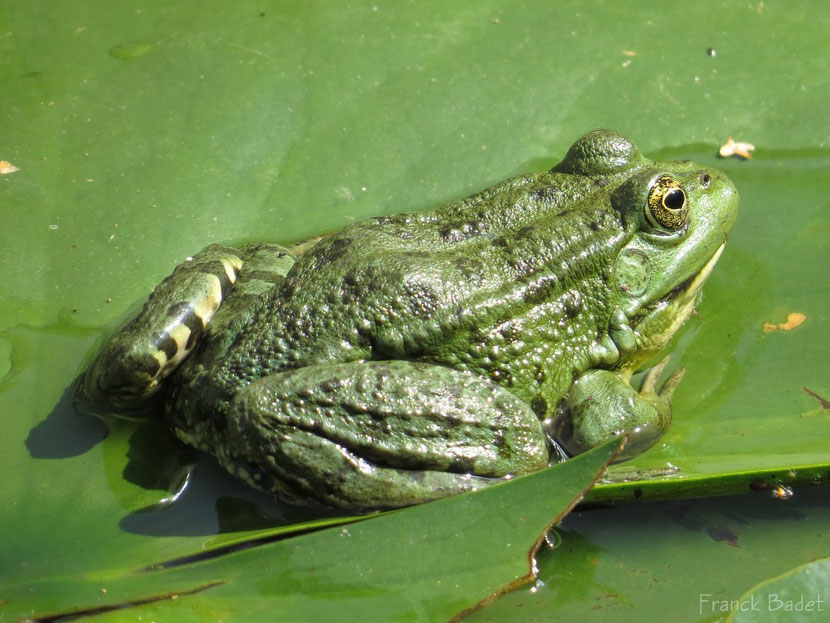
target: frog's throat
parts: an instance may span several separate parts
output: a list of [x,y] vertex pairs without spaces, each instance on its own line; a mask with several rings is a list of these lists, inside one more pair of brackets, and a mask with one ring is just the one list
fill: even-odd
[[700,270],[667,294],[643,310],[641,314],[630,319],[620,307],[613,312],[607,336],[601,341],[593,345],[589,354],[594,365],[608,365],[624,368],[637,369],[665,348],[675,333],[694,310],[698,292],[712,271],[724,248],[724,242]]
[[694,311],[700,289],[710,275],[724,248],[724,242],[699,271],[659,300],[643,317],[632,323],[632,327],[642,340],[641,347],[643,354],[655,354],[665,348],[672,337]]
[[[698,273],[694,275],[674,289],[661,300],[680,305],[682,307],[692,302],[692,309],[696,295],[709,276],[723,251],[726,243],[724,241]],[[688,314],[680,321],[681,325],[684,319],[688,316]]]

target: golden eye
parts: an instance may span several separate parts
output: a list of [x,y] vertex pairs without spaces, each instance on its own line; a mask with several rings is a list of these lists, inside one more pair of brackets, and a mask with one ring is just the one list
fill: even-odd
[[646,217],[652,225],[674,231],[683,227],[688,219],[688,203],[685,191],[677,180],[669,176],[660,176],[654,183],[649,192],[646,207]]

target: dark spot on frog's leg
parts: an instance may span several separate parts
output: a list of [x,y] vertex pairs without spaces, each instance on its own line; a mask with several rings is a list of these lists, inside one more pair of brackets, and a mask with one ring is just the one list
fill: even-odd
[[[180,302],[172,304],[168,307],[166,313],[170,321],[176,320],[176,324],[182,324],[189,329],[189,335],[185,346],[185,350],[190,350],[195,345],[195,341],[200,337],[205,325],[204,319],[200,317],[192,304],[188,302]],[[162,350],[165,350],[161,346],[157,346]],[[171,355],[168,354],[168,360]]]
[[518,232],[519,235],[523,236],[527,236],[535,232],[537,228],[533,225],[529,225],[522,227]]
[[168,334],[164,334],[156,344],[156,347],[166,355],[168,361],[174,358],[174,357],[178,351],[178,346],[175,340]]
[[[122,346],[118,347],[111,347],[109,353],[111,360],[122,362],[122,365],[128,368],[131,374],[134,373],[137,375],[144,374],[151,378],[155,377],[159,372],[161,368],[161,362],[147,351],[139,356],[134,351]],[[101,388],[106,391],[112,388]]]
[[502,235],[495,238],[491,241],[492,246],[497,247],[507,247],[508,243],[504,235]]
[[600,224],[596,221],[591,221],[588,226],[593,231],[599,231],[601,228]]
[[201,335],[205,327],[203,319],[195,313],[195,312],[184,318],[184,324],[190,331],[185,348],[185,350],[191,350]]
[[412,483],[416,484],[420,484],[426,480],[426,474],[424,471],[414,470],[396,470],[400,473],[405,473],[407,477]]
[[146,374],[151,378],[156,376],[159,372],[161,368],[160,362],[154,357],[148,353],[133,361],[137,372],[141,372]]
[[534,201],[554,201],[562,195],[561,190],[555,186],[547,186],[532,193],[530,198]]
[[569,296],[564,297],[564,314],[567,319],[572,319],[577,317],[583,308],[582,300],[579,294],[573,291]]
[[189,302],[177,302],[172,304],[167,308],[166,313],[167,317],[171,319],[176,319],[182,322],[191,313],[193,308]]
[[527,304],[532,305],[538,304],[549,300],[555,293],[559,286],[559,281],[555,275],[551,273],[538,280],[537,282],[530,285],[526,288],[523,299]]
[[291,298],[294,294],[296,290],[296,286],[295,283],[286,281],[283,286],[281,290],[281,298],[286,299]]
[[[493,440],[493,445],[501,459],[507,463],[512,463],[516,456],[516,452],[517,448],[508,442],[508,441],[503,433],[498,433]],[[469,471],[472,471],[472,467]]]
[[344,255],[353,242],[351,238],[345,237],[333,238],[326,250],[326,257],[330,262],[338,259]]
[[548,406],[547,402],[541,395],[537,395],[530,401],[530,406],[534,413],[541,419],[545,418],[548,411]]
[[362,295],[358,280],[353,274],[347,273],[342,278],[340,288],[340,296],[343,303],[349,303],[360,302]]
[[572,213],[572,210],[568,209],[565,209],[557,214],[558,217],[563,217],[568,215]]
[[452,460],[451,467],[447,471],[458,473],[471,473],[474,471],[475,467],[474,461],[470,458],[466,457],[456,457]]
[[325,394],[330,394],[342,390],[343,384],[340,380],[333,378],[329,378],[320,382],[317,387]]
[[521,339],[522,331],[517,320],[513,319],[501,323],[498,327],[498,332],[504,339],[508,343]]

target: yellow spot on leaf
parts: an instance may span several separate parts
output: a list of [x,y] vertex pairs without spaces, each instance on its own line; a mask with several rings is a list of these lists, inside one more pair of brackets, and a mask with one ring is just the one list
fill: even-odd
[[785,322],[776,324],[772,323],[763,323],[763,330],[766,332],[780,331],[778,330],[788,331],[796,328],[805,322],[807,318],[805,314],[798,312],[789,313]]

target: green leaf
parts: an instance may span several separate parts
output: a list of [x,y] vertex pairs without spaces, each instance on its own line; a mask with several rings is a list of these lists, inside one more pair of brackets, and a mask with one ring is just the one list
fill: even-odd
[[[82,577],[54,577],[4,586],[5,596],[13,616],[45,617],[101,613],[128,607],[140,608],[140,616],[170,616],[173,612],[198,610],[200,620],[252,620],[276,611],[286,620],[351,620],[413,618],[444,620],[495,599],[501,592],[535,580],[535,555],[551,525],[559,522],[584,494],[619,449],[616,441],[570,461],[475,493],[440,500],[344,526],[273,542],[273,536],[262,533],[255,539],[192,552],[182,557],[155,560],[142,569],[86,569]],[[198,593],[200,597],[197,607],[185,597]]]
[[775,621],[787,620],[796,622],[805,621],[811,622],[824,620],[830,607],[830,559],[824,558],[801,566],[777,577],[762,582],[749,591],[729,610],[730,614],[727,620],[731,623]]
[[485,609],[468,617],[469,623],[501,621],[664,621],[670,611],[672,620],[705,622],[722,621],[729,613],[728,606],[735,603],[761,579],[777,576],[817,557],[830,554],[825,529],[830,523],[830,509],[826,487],[807,487],[788,500],[773,499],[768,495],[740,495],[684,500],[645,501],[579,509],[568,515],[558,528],[559,546],[539,554],[540,579],[531,588],[512,592]]
[[[637,616],[637,605],[684,602],[687,619],[696,617],[698,592],[713,592],[709,562],[717,559],[724,598],[736,599],[764,573],[768,576],[830,552],[825,538],[830,522],[814,495],[800,491],[787,503],[769,498],[776,486],[827,481],[830,378],[827,280],[830,184],[827,117],[830,14],[807,2],[720,3],[502,2],[262,2],[255,7],[217,1],[65,2],[0,2],[0,158],[20,169],[0,176],[0,275],[0,412],[3,418],[0,496],[0,603],[11,609],[6,587],[46,581],[76,586],[78,574],[126,573],[148,563],[247,538],[268,526],[304,525],[320,518],[275,504],[227,477],[209,460],[195,458],[156,428],[124,424],[112,428],[72,413],[64,393],[96,341],[178,263],[208,243],[266,238],[287,243],[376,214],[423,209],[471,193],[509,175],[554,164],[577,136],[594,127],[611,127],[629,136],[651,157],[686,158],[725,169],[742,193],[742,213],[699,308],[672,347],[672,366],[688,369],[676,395],[675,421],[661,444],[608,474],[614,481],[592,490],[593,500],[702,494],[770,487],[758,497],[687,503],[706,510],[696,531],[656,502],[573,516],[560,548],[541,556],[542,576],[570,587],[567,598],[540,587],[524,609],[500,610],[501,618],[549,617],[552,607],[577,617]],[[717,148],[730,135],[757,145],[752,160],[717,159]],[[156,507],[195,459],[201,461],[189,486],[174,504]],[[807,321],[791,330],[763,331],[798,311]],[[616,590],[619,603],[596,589],[594,581]],[[84,604],[104,599],[101,585]],[[228,584],[188,598],[194,603]]]

